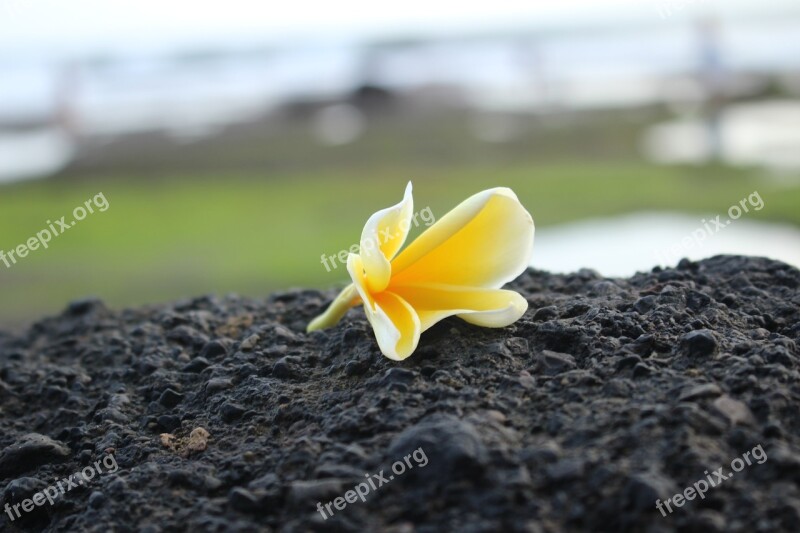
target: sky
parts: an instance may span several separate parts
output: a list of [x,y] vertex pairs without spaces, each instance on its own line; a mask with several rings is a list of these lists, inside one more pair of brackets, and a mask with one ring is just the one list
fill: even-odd
[[461,0],[407,0],[392,4],[396,9],[388,9],[385,2],[358,0],[317,1],[301,0],[284,1],[232,0],[209,2],[193,0],[0,0],[0,55],[52,52],[96,53],[175,46],[246,42],[278,42],[293,38],[308,39],[334,37],[355,39],[407,34],[437,34],[514,26],[565,26],[631,20],[658,21],[658,6],[670,6],[677,17],[700,10],[734,10],[739,6],[761,9],[771,5],[797,5],[795,0],[686,0],[495,0],[489,2],[465,2]]
[[723,15],[751,12],[761,15],[773,8],[800,11],[798,0],[493,0],[489,2],[466,2],[462,0],[410,0],[389,4],[372,0],[311,1],[307,0],[229,0],[210,2],[191,0],[0,0],[0,60],[22,60],[33,57],[57,58],[130,52],[143,53],[188,48],[307,43],[421,36],[441,36],[507,29],[574,28],[619,24],[667,24],[672,21],[659,16],[659,10],[667,7],[673,14],[668,18],[676,20],[703,12],[714,12]]

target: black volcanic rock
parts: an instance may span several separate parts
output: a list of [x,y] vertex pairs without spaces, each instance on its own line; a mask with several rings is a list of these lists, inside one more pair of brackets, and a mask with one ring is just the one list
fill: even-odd
[[5,476],[30,469],[54,460],[66,457],[70,454],[70,450],[61,443],[43,435],[32,433],[21,436],[17,441],[3,449],[0,453],[0,476]]
[[[294,290],[265,299],[201,297],[164,306],[114,311],[94,299],[71,304],[61,316],[43,319],[19,335],[0,332],[0,506],[13,505],[111,455],[117,466],[12,522],[0,511],[0,531],[392,531],[396,532],[481,531],[800,531],[800,271],[767,259],[721,256],[620,279],[604,279],[590,269],[562,276],[530,269],[511,285],[530,301],[530,310],[514,325],[501,329],[478,328],[452,317],[423,334],[417,353],[400,363],[382,357],[362,310],[355,309],[334,329],[307,334],[301,329],[336,293]],[[664,516],[655,506],[720,469],[731,474],[732,460],[745,457],[751,462],[700,497],[685,501]],[[354,489],[369,490],[362,502]],[[768,459],[755,461],[757,448]]]

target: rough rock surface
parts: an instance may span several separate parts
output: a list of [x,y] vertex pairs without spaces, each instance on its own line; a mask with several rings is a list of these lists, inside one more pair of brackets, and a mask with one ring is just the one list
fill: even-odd
[[[499,330],[476,328],[453,317],[424,334],[418,352],[401,364],[383,358],[361,310],[353,310],[335,329],[306,335],[302,328],[332,297],[334,292],[298,291],[276,294],[266,300],[205,297],[164,306],[112,312],[96,301],[74,302],[59,316],[42,320],[20,335],[0,334],[0,505],[14,504],[112,453],[118,466],[12,521],[0,513],[0,529],[40,531],[463,531],[800,531],[800,352],[800,272],[784,264],[763,259],[723,256],[622,279],[604,279],[588,269],[564,276],[531,270],[511,285],[530,301],[530,311],[513,326]],[[698,482],[760,445],[768,459],[749,466],[663,517],[654,505]],[[413,467],[325,520],[315,506],[331,502],[374,474],[390,475],[391,465],[421,447],[428,462],[409,460]]]

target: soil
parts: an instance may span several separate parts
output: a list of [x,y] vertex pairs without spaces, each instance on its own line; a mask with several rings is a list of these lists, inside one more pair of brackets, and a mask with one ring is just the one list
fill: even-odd
[[[199,298],[158,306],[114,312],[95,299],[71,303],[60,316],[42,319],[20,334],[0,333],[0,505],[11,505],[0,517],[4,531],[391,531],[395,532],[704,531],[800,531],[800,352],[800,272],[786,264],[758,258],[720,256],[621,279],[605,279],[589,269],[563,276],[530,269],[511,285],[531,302],[525,317],[506,329],[484,329],[450,318],[424,333],[417,352],[400,364],[382,357],[362,310],[355,309],[334,329],[305,334],[304,327],[336,294],[299,289],[257,300],[235,296]],[[97,472],[28,512],[19,504],[87,468]],[[366,501],[351,497],[359,485]],[[670,513],[655,504],[670,499]]]

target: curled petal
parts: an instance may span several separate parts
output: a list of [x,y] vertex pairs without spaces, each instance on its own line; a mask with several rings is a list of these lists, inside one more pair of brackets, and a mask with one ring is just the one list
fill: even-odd
[[410,228],[413,214],[413,206],[412,185],[410,181],[406,188],[403,200],[394,206],[378,211],[369,218],[362,232],[360,244],[360,252],[367,275],[367,282],[371,292],[380,292],[388,286],[392,271],[390,263],[405,242]]
[[421,327],[419,316],[413,308],[400,297],[387,291],[376,296],[376,311],[371,317],[368,311],[367,316],[373,327],[379,347],[385,356],[394,360],[403,360],[409,356],[415,351],[420,339]]
[[477,288],[435,284],[392,286],[392,292],[410,304],[419,315],[422,331],[426,330],[444,318],[455,315],[473,324],[485,327],[505,327],[516,321],[524,314],[528,307],[527,301],[518,293],[510,290]]
[[367,276],[365,270],[362,256],[358,254],[348,254],[347,269],[353,282],[353,285],[364,304],[365,309],[374,310],[375,305],[375,301],[369,290],[367,283]]
[[391,266],[392,285],[442,284],[475,287],[498,288],[520,275],[528,266],[533,249],[534,225],[531,215],[525,209],[511,190],[507,188],[495,188],[478,193],[467,199],[426,230],[395,258]]
[[375,294],[369,294],[366,277],[364,273],[362,259],[359,255],[351,254],[348,258],[348,271],[353,279],[354,285],[364,303],[364,309],[368,320],[372,326],[381,352],[387,357],[394,360],[403,360],[412,354],[416,348],[422,331],[419,316],[410,304],[400,297],[388,291]]
[[361,299],[356,290],[354,285],[352,284],[342,290],[340,293],[329,306],[324,313],[318,316],[309,323],[306,329],[307,332],[323,329],[337,324],[350,308],[361,303]]

